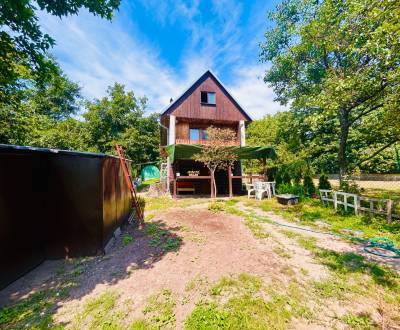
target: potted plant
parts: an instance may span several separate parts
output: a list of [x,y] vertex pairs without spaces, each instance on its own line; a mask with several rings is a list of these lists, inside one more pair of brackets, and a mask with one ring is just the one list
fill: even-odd
[[191,176],[199,176],[200,171],[196,171],[192,170],[193,171],[188,171],[188,175]]

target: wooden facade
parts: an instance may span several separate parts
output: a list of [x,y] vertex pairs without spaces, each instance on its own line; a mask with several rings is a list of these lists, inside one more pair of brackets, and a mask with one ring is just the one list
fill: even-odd
[[[233,97],[229,93],[223,85],[212,72],[207,71],[180,96],[175,101],[171,102],[161,115],[160,121],[162,125],[161,130],[161,145],[182,144],[208,144],[207,139],[201,132],[205,131],[209,126],[232,129],[236,134],[236,145],[245,145],[245,124],[251,121],[250,117]],[[197,163],[192,160],[176,160],[173,164],[169,164],[169,179],[173,185],[173,190],[176,191],[177,181],[179,190],[179,182],[190,181],[196,186],[199,193],[210,193],[210,177],[207,169],[204,169],[202,164]],[[216,178],[219,192],[232,194],[233,190],[241,190],[241,182],[232,183],[232,177],[236,176],[237,180],[241,175],[241,162],[236,163],[232,173],[217,173]],[[202,173],[200,178],[189,178],[187,172],[191,170],[198,170]],[[210,95],[212,102],[204,102],[204,98],[205,94]],[[185,186],[189,185],[185,182]]]

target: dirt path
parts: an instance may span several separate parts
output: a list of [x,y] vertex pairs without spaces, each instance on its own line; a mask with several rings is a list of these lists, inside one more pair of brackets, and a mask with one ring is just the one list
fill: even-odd
[[[222,212],[212,212],[207,209],[208,205],[204,203],[183,208],[177,207],[152,211],[151,220],[143,230],[127,227],[106,256],[68,262],[46,263],[0,293],[0,301],[18,299],[43,287],[56,287],[60,274],[66,274],[77,283],[70,289],[68,298],[60,300],[52,311],[54,320],[68,328],[92,328],[82,321],[86,316],[82,312],[94,307],[93,301],[105,292],[117,292],[119,301],[111,309],[124,310],[114,317],[126,328],[135,320],[142,319],[152,313],[155,307],[149,307],[149,300],[163,292],[173,303],[168,313],[168,304],[153,299],[166,315],[165,328],[183,329],[187,318],[198,303],[210,296],[210,288],[223,278],[246,273],[261,279],[266,286],[282,286],[283,290],[294,286],[303,290],[298,299],[305,295],[311,283],[329,281],[332,275],[327,266],[318,262],[307,244],[314,241],[319,247],[339,252],[351,252],[363,254],[359,247],[334,237],[302,230],[285,228],[268,223],[261,224],[265,234],[260,238],[256,238],[252,229],[243,217]],[[311,319],[301,316],[294,316],[291,323],[285,323],[284,328],[307,329],[346,329],[341,318],[351,312],[357,314],[367,313],[377,324],[382,318],[378,313],[376,304],[367,299],[363,303],[356,300],[345,302],[332,297],[310,299],[304,296],[305,304],[316,315]],[[254,208],[250,209],[241,202],[234,206],[238,211],[253,212],[284,224],[289,224],[280,216]],[[132,242],[123,245],[124,237],[131,237]],[[88,320],[93,323],[97,316],[90,315]]]

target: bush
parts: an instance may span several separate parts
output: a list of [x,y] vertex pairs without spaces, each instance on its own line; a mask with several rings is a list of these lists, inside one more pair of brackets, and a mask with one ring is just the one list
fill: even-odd
[[137,199],[142,211],[144,211],[146,203],[145,197],[144,199],[142,196],[138,196]]
[[344,191],[344,192],[356,194],[360,194],[361,190],[359,186],[354,181],[345,178],[345,179],[342,180],[340,184],[340,190]]
[[304,197],[304,190],[302,186],[300,185],[282,184],[277,188],[278,193],[281,194],[292,194],[296,195],[300,197]]
[[315,193],[315,187],[312,179],[310,175],[305,175],[303,182],[303,186],[305,195],[309,197],[312,197]]
[[326,174],[321,174],[319,178],[318,189],[324,189],[328,190],[332,189],[331,185]]

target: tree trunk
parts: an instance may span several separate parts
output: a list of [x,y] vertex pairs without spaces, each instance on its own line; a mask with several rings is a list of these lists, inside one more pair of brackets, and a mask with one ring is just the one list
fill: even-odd
[[210,168],[211,182],[211,187],[210,187],[212,191],[212,198],[216,198],[217,194],[217,190],[215,178],[215,170],[211,170]]
[[348,168],[347,167],[348,165],[346,151],[349,132],[349,112],[344,110],[339,111],[340,132],[339,143],[338,154],[339,176],[339,180],[341,184],[343,178],[347,173]]

